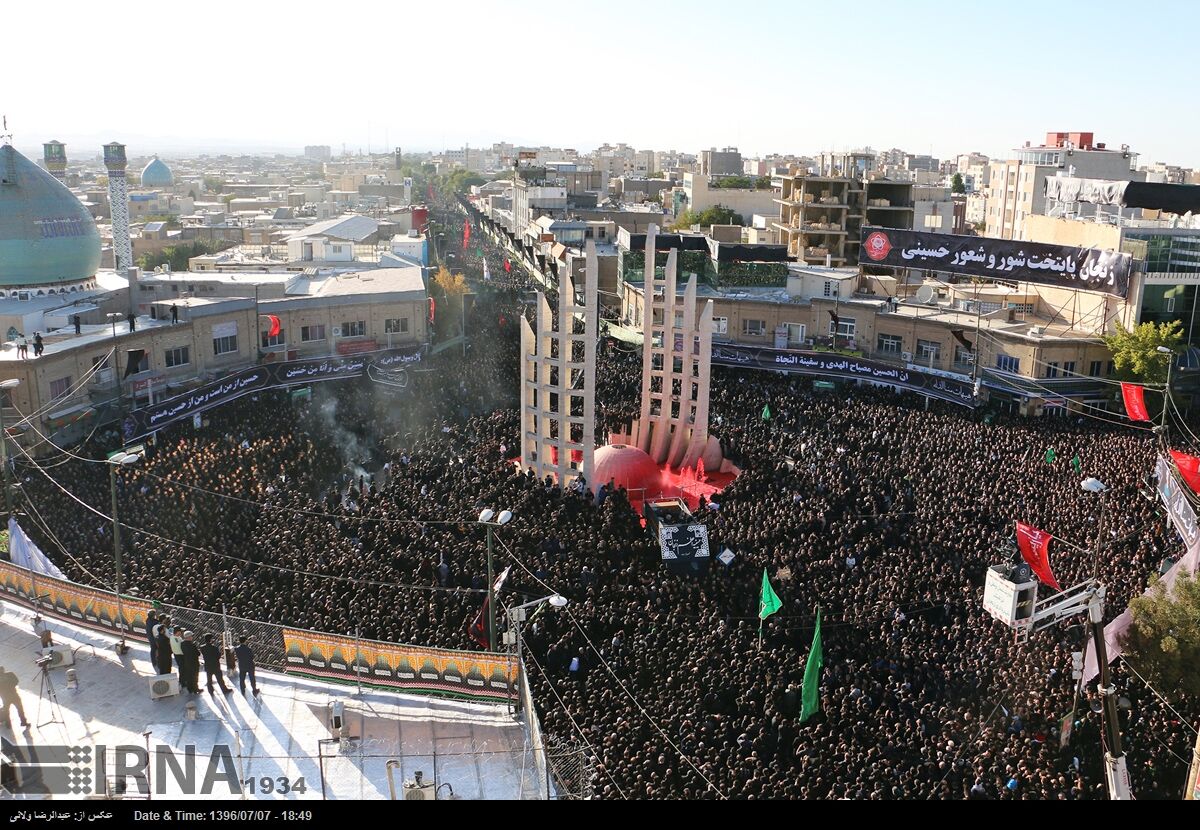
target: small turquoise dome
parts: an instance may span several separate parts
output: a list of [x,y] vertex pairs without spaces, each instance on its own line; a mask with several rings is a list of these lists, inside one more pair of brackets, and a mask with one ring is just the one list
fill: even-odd
[[68,188],[36,164],[16,151],[10,144],[0,147],[0,286],[19,286],[83,281],[93,278],[100,264],[101,242],[95,222],[87,209]]
[[169,187],[173,185],[173,175],[169,167],[156,156],[143,170],[140,177],[142,187],[150,188]]

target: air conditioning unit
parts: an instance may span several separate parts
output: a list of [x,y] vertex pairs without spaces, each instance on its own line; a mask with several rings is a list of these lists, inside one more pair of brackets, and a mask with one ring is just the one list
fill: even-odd
[[405,782],[403,789],[403,796],[404,800],[436,800],[436,786],[432,783],[428,783],[423,780],[423,772],[417,770],[414,774],[414,781]]
[[913,356],[911,352],[902,352],[902,359],[906,362],[911,362]]
[[1044,335],[1045,331],[1044,326],[1034,326],[1030,328],[1029,333],[1030,336],[1037,337]]
[[333,337],[342,337],[342,330],[340,326],[334,326],[332,329],[332,333]]
[[52,669],[74,665],[75,661],[73,652],[69,647],[63,646],[50,646],[43,650],[43,657],[49,657],[50,661],[47,668]]
[[149,680],[149,688],[151,699],[157,699],[179,695],[179,680],[177,675],[170,673],[153,676]]

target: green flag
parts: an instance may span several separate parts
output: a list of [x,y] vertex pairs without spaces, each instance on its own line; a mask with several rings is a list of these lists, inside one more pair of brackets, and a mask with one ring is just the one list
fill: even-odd
[[818,605],[816,627],[810,651],[807,659],[803,681],[802,692],[802,710],[800,716],[801,723],[820,710],[819,685],[821,670],[823,666],[823,655],[821,633],[821,622],[820,609]]
[[1077,453],[1071,460],[1071,464],[1074,470],[1077,474],[1081,473],[1082,468],[1081,459]]
[[764,566],[762,582],[759,616],[760,620],[765,620],[767,617],[776,612],[781,608],[781,601],[775,593],[769,581],[766,567]]
[[1055,448],[1051,447],[1046,450],[1045,459],[1046,463],[1050,463],[1051,464],[1055,462],[1057,456],[1056,455]]
[[767,421],[771,419],[771,413],[768,405],[764,405],[762,412],[762,420]]

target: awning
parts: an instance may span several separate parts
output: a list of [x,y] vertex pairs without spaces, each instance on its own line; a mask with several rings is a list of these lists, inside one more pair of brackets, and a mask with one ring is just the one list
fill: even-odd
[[51,413],[44,418],[45,422],[52,428],[58,428],[95,415],[95,409],[88,403],[80,403]]

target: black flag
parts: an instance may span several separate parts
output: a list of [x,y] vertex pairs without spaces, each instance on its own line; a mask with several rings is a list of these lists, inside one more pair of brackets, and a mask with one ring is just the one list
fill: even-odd
[[838,324],[840,323],[840,319],[838,315],[832,310],[827,310],[827,312],[830,316],[833,323]]
[[954,339],[958,341],[962,346],[968,350],[973,350],[972,343],[965,338],[963,330],[959,329],[952,329],[950,332]]

